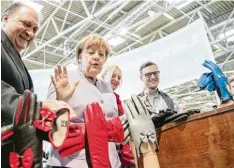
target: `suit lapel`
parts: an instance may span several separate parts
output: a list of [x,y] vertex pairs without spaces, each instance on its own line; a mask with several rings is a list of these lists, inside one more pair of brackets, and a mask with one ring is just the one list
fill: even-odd
[[23,82],[25,89],[30,89],[29,84],[29,83],[23,62],[20,57],[20,56],[13,47],[12,45],[6,36],[6,35],[2,29],[1,36],[2,44],[12,61],[13,63],[14,61],[15,66],[20,74],[23,80]]

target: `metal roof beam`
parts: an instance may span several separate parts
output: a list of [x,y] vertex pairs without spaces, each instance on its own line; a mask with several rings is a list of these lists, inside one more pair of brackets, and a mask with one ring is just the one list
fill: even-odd
[[22,58],[23,60],[29,57],[34,54],[38,51],[42,49],[45,46],[55,41],[65,35],[74,30],[78,28],[87,22],[88,22],[96,17],[98,17],[103,14],[116,7],[116,5],[120,5],[118,3],[114,3],[112,4],[107,6],[107,5],[101,9],[93,15],[91,15],[88,17],[79,22],[68,28],[62,32],[59,33],[59,34],[48,41],[31,52],[26,55],[26,56]]
[[68,15],[68,12],[69,11],[70,11],[71,6],[73,1],[70,1],[69,5],[67,9],[68,10],[67,13],[66,11],[65,18],[64,17],[62,25],[60,31],[61,32],[62,32],[66,23]]
[[24,59],[24,62],[28,62],[33,64],[41,66],[45,66],[49,68],[53,68],[55,66],[47,64],[41,62],[28,59]]
[[90,16],[91,15],[89,10],[88,9],[86,4],[84,0],[81,0],[81,2],[85,11],[87,16]]
[[[141,40],[144,40],[150,37],[155,34],[155,33],[160,31],[168,27],[181,20],[185,18],[186,16],[184,16],[184,15],[180,17],[174,20],[173,20],[170,22],[161,27],[153,32],[150,32],[152,33],[145,35],[147,36],[142,37]],[[207,6],[215,2],[213,1],[211,1],[209,2],[203,6],[201,6],[195,9],[194,10],[187,13],[189,15],[193,14],[193,13],[198,11],[204,7],[205,6]],[[116,54],[114,55],[116,55],[120,53],[125,50],[129,47],[129,45],[123,48],[118,52],[116,52]],[[131,47],[137,44],[138,43],[134,42],[130,44],[130,48]]]

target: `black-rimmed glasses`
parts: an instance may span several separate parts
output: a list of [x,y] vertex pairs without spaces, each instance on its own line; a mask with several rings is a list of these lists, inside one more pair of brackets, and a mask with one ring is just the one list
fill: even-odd
[[156,77],[158,77],[160,73],[160,71],[156,71],[152,72],[146,73],[144,75],[146,76],[144,77],[151,78],[152,74],[153,75]]

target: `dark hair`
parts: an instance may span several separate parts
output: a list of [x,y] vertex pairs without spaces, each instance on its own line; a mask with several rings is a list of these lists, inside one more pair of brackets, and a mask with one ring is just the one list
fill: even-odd
[[4,11],[1,19],[3,19],[3,15],[6,13],[10,16],[11,15],[19,8],[24,6],[28,6],[20,2],[15,2],[13,3]]
[[153,65],[157,67],[158,67],[155,63],[151,61],[148,61],[144,63],[140,66],[140,72],[142,75],[142,70],[147,67]]

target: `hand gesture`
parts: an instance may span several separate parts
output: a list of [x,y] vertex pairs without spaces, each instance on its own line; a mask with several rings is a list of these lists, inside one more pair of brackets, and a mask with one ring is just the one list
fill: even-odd
[[74,82],[75,83],[71,86],[69,83],[68,77],[67,70],[65,66],[61,67],[61,65],[57,65],[55,68],[55,76],[51,76],[52,82],[55,88],[57,96],[57,100],[68,101],[72,96],[79,82],[78,80]]

